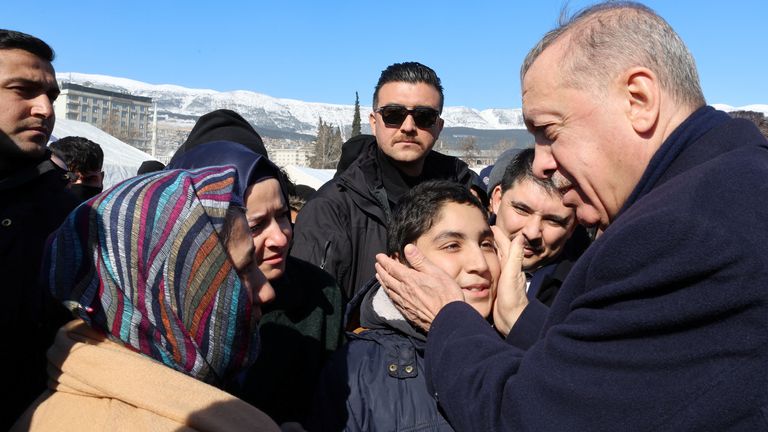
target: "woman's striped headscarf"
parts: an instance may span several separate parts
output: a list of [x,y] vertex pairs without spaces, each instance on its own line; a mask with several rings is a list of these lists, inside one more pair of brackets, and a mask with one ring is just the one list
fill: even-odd
[[48,286],[55,296],[92,327],[106,333],[108,337],[169,366],[208,383],[219,384],[255,361],[259,346],[258,333],[253,326],[251,301],[220,239],[227,211],[231,203],[242,206],[242,198],[236,193],[237,173],[233,167],[214,167],[187,171],[180,170],[162,171],[126,180],[85,203],[71,213],[56,233],[47,251],[45,265]]

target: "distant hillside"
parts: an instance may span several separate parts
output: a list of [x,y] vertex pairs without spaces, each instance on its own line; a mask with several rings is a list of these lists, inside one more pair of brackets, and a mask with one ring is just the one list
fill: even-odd
[[477,140],[476,145],[478,149],[492,149],[501,142],[506,141],[508,147],[523,148],[532,146],[534,142],[533,137],[527,130],[523,129],[489,130],[485,130],[462,127],[445,127],[440,135],[440,139],[446,147],[457,147],[468,137],[475,137]]
[[[262,94],[244,90],[221,92],[205,89],[192,89],[174,85],[155,85],[129,79],[109,76],[77,73],[57,73],[58,81],[77,83],[81,85],[137,95],[151,97],[157,105],[159,121],[175,123],[187,123],[210,111],[223,108],[235,110],[258,128],[312,135],[316,133],[317,125],[321,117],[326,122],[344,129],[350,128],[354,113],[354,105],[329,104],[276,98]],[[521,109],[497,109],[479,110],[463,107],[447,106],[442,114],[446,127],[468,127],[476,129],[523,129]],[[370,107],[361,107],[361,114],[364,120],[371,111]],[[368,128],[367,121],[363,121],[363,129]]]

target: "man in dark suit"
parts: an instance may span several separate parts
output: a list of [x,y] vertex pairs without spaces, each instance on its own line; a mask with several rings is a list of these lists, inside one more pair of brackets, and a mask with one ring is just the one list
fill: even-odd
[[653,11],[637,3],[609,2],[590,7],[546,35],[527,56],[522,68],[523,115],[536,143],[535,174],[553,179],[567,205],[575,208],[579,221],[603,231],[570,271],[543,324],[536,303],[527,303],[521,269],[523,243],[519,235],[506,250],[494,313],[494,323],[504,340],[462,301],[460,290],[412,245],[405,252],[413,270],[379,255],[377,270],[392,299],[410,320],[429,330],[425,357],[428,382],[455,430],[467,430],[644,430],[766,430],[768,406],[768,269],[768,143],[753,124],[706,106],[692,56],[674,30]]

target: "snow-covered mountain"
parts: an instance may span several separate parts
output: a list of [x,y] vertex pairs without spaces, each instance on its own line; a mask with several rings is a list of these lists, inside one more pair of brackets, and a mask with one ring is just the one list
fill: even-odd
[[[192,89],[170,84],[155,85],[129,79],[102,75],[66,72],[57,74],[58,80],[141,96],[151,97],[157,104],[158,119],[163,122],[184,124],[190,127],[199,116],[216,109],[225,108],[237,111],[258,128],[310,135],[315,135],[319,118],[331,124],[350,129],[354,113],[354,105],[330,104],[278,98],[243,90],[224,92],[207,89]],[[442,115],[446,127],[465,127],[482,130],[525,129],[520,108],[479,110],[466,107],[445,107]],[[721,104],[713,104],[717,108],[725,111],[746,110],[761,112],[768,116],[768,104],[756,104],[739,107]],[[364,133],[368,127],[366,119],[371,107],[361,107]]]
[[[224,92],[206,89],[192,89],[174,85],[155,85],[129,79],[100,75],[67,72],[57,74],[57,80],[134,95],[151,97],[156,102],[159,120],[176,123],[193,123],[197,117],[216,109],[225,108],[234,110],[242,115],[258,128],[261,128],[312,135],[316,134],[319,117],[331,124],[350,128],[354,113],[354,105],[340,105],[276,98],[262,94],[244,90]],[[464,107],[445,107],[442,115],[446,127],[466,127],[485,130],[514,129],[524,129],[521,109],[494,109],[480,110]],[[361,106],[361,116],[365,120],[371,109]],[[367,122],[363,121],[363,128],[367,127]]]

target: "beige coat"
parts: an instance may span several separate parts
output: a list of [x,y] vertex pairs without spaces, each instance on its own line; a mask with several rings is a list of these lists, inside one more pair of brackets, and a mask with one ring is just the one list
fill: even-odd
[[103,337],[78,319],[59,329],[54,345],[48,350],[49,389],[39,397],[17,422],[12,431],[231,431],[279,431],[278,426],[261,411],[223,391],[170,368],[143,355],[132,351]]

